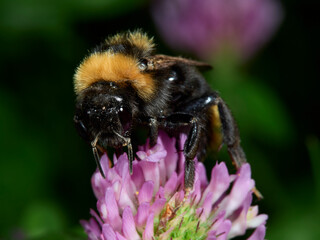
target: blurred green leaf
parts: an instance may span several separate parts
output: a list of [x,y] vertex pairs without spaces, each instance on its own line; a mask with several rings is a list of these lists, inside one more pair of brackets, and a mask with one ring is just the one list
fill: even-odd
[[273,218],[272,213],[269,215],[269,219],[272,224],[267,224],[267,232],[266,239],[279,240],[287,239],[294,240],[311,240],[320,239],[319,218],[318,213],[314,211],[313,206],[303,205],[296,205],[292,208],[285,208],[281,213],[277,214],[277,218]]
[[135,9],[148,2],[147,0],[138,0],[134,1],[130,0],[95,0],[93,1],[81,0],[76,2],[77,7],[80,11],[93,14],[95,15],[97,14],[101,14],[107,18],[114,17],[117,15],[126,13]]
[[[307,145],[309,152],[311,162],[312,166],[313,176],[315,183],[315,190],[316,202],[319,203],[320,201],[320,140],[313,136],[310,136],[307,140]],[[320,210],[320,205],[319,204],[317,205],[319,212]]]
[[84,240],[88,239],[88,237],[81,226],[62,231],[55,231],[53,232],[49,231],[37,236],[26,238],[29,240],[58,240],[56,239],[63,240]]
[[[285,108],[282,103],[268,87],[258,83],[258,80],[254,81],[248,81],[240,83],[236,86],[237,92],[237,100],[235,97],[233,103],[240,102],[238,106],[234,111],[236,116],[239,116],[239,123],[248,133],[253,135],[255,134],[265,138],[265,141],[274,142],[276,144],[290,142],[294,134],[292,123]],[[242,107],[239,105],[242,103]]]
[[4,232],[4,229],[9,230],[8,226],[15,224],[16,225],[20,218],[25,206],[41,195],[45,195],[47,183],[45,176],[45,171],[47,163],[45,162],[47,150],[46,144],[42,141],[40,136],[34,137],[35,132],[31,132],[18,122],[26,120],[18,111],[17,103],[11,95],[1,89],[0,92],[0,142],[1,149],[0,154],[0,178],[0,198],[2,206],[9,206],[14,207],[14,211],[9,207],[2,207],[0,210],[0,216],[8,216],[0,219],[0,232]]
[[23,214],[22,221],[22,226],[25,231],[28,238],[34,238],[45,235],[47,233],[58,232],[62,232],[66,226],[66,220],[64,215],[60,209],[57,205],[51,202],[44,201],[40,202],[36,201],[29,205]]
[[72,22],[75,17],[85,17],[87,18],[100,16],[106,19],[118,16],[135,10],[148,2],[147,0],[138,0],[134,1],[128,0],[91,0],[93,1],[81,0],[77,1],[69,0],[64,1],[60,0],[50,0],[46,1],[38,0],[17,0],[13,1],[7,0],[0,1],[0,29],[2,29],[0,34],[11,33],[5,37],[16,36],[27,32],[34,31],[32,32],[40,31],[48,33],[63,34],[67,34],[68,31]]

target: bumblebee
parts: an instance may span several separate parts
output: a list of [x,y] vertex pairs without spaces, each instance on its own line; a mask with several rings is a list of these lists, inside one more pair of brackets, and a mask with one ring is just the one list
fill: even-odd
[[131,140],[133,130],[139,126],[143,126],[148,129],[151,147],[156,144],[159,128],[171,134],[187,131],[187,139],[183,147],[183,152],[186,160],[185,169],[185,190],[193,189],[195,170],[195,157],[201,160],[205,155],[208,148],[216,148],[222,144],[226,145],[231,158],[237,169],[246,162],[245,154],[240,145],[239,130],[229,109],[216,91],[212,91],[200,71],[211,69],[211,66],[205,63],[184,58],[155,54],[153,39],[140,31],[119,34],[107,39],[93,50],[82,62],[76,70],[74,77],[74,86],[77,97],[74,121],[79,134],[91,145],[98,168],[103,176],[105,176],[99,163],[100,154],[106,151],[107,147],[112,147],[117,151],[127,145],[130,173],[132,173],[132,163],[134,156]]

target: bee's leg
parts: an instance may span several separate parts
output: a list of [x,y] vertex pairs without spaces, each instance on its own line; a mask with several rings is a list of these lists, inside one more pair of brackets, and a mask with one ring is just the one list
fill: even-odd
[[93,153],[97,166],[102,177],[105,178],[105,175],[101,166],[100,161],[100,156],[98,152],[97,145],[98,147],[97,143],[100,135],[100,132],[91,143]]
[[[205,114],[207,111],[207,109],[213,106],[218,106],[218,111],[217,116],[213,116],[215,120],[219,121],[221,122],[222,140],[227,147],[228,152],[231,159],[235,165],[238,170],[243,164],[247,162],[245,154],[240,144],[240,137],[238,128],[236,123],[229,109],[223,100],[219,97],[218,93],[214,92],[210,94],[194,100],[195,101],[190,102],[180,110],[185,113],[189,113],[189,116],[201,116],[198,114]],[[186,142],[184,151],[187,159],[186,152],[194,152],[186,150],[186,148],[191,147],[196,147],[197,152],[199,148],[199,140],[201,135],[199,129],[198,131],[198,144],[195,140],[191,141],[191,137],[190,134],[193,134],[193,136],[197,136],[197,134],[192,133],[192,128]],[[262,198],[261,194],[255,187],[253,190],[255,194],[258,198]],[[185,182],[187,186],[192,186],[193,182],[189,184]],[[190,169],[193,167],[191,165]]]
[[[245,154],[240,144],[240,137],[238,128],[236,123],[235,122],[229,109],[222,99],[221,98],[217,98],[217,102],[219,113],[222,129],[223,138],[223,142],[227,147],[227,148],[229,155],[238,170],[243,165],[247,162]],[[262,194],[255,188],[253,190],[254,193],[257,197],[259,199],[263,198]]]
[[214,106],[218,106],[218,111],[217,116],[213,116],[216,121],[220,121],[222,129],[221,128],[223,139],[223,143],[227,146],[229,154],[231,158],[237,169],[242,165],[247,162],[245,154],[243,150],[240,145],[240,137],[238,128],[236,123],[229,109],[223,100],[219,97],[218,93],[215,92],[210,95],[199,98],[185,106],[183,110],[187,112],[201,113],[210,107]]
[[100,163],[101,153],[106,152],[102,147],[97,144],[100,134],[100,133],[95,136],[93,140],[90,140],[90,137],[91,138],[87,129],[81,119],[78,115],[75,115],[73,120],[76,128],[80,136],[86,141],[91,143],[92,150],[95,161],[100,173],[103,178],[105,178],[105,176],[102,168]]
[[195,164],[194,159],[198,152],[199,144],[201,137],[201,130],[198,118],[188,113],[175,113],[165,118],[164,122],[163,127],[167,129],[177,129],[185,127],[191,127],[186,141],[184,145],[185,166],[184,187],[186,192],[190,192],[192,189],[194,184],[195,170]]
[[132,164],[134,160],[133,150],[132,146],[131,139],[130,137],[125,137],[115,131],[113,131],[117,136],[123,140],[123,146],[127,146],[128,152],[127,152],[129,163],[129,169],[131,176],[133,172],[133,168]]
[[232,116],[231,112],[227,106],[221,98],[217,98],[217,102],[219,114],[220,119],[221,123],[223,139],[223,142],[227,147],[229,155],[238,170],[244,163],[247,163],[245,154],[240,144],[240,137],[238,128],[236,123],[233,117]]
[[185,166],[185,170],[184,185],[186,192],[188,192],[192,189],[194,184],[195,170],[195,164],[194,159],[198,152],[200,139],[201,139],[201,133],[199,124],[197,118],[192,118],[191,123],[191,128],[186,141],[184,145],[184,154],[186,158],[185,161],[186,161]]
[[158,133],[158,123],[157,119],[153,118],[150,118],[148,123],[150,130],[149,128],[150,133],[149,131],[150,141],[150,147],[152,147],[157,143]]

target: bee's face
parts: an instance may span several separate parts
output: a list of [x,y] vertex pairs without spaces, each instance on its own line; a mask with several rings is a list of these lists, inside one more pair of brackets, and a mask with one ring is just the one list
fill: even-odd
[[99,144],[105,148],[109,146],[116,148],[121,147],[124,143],[122,139],[118,137],[117,133],[122,136],[129,136],[130,134],[132,123],[132,110],[128,103],[129,102],[125,95],[121,94],[121,90],[113,82],[98,82],[81,92],[77,100],[75,120],[78,130],[82,136],[91,142],[99,135]]

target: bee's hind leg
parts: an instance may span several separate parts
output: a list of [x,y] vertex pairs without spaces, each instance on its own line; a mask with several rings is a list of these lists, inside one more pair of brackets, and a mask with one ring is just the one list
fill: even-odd
[[229,155],[238,170],[243,164],[247,162],[245,154],[240,144],[240,137],[238,128],[236,123],[229,109],[222,99],[218,97],[217,101],[219,102],[217,103],[218,107],[219,115],[221,123],[223,139],[223,145],[224,143],[227,147]]
[[[223,143],[227,146],[228,153],[230,157],[237,169],[239,169],[243,164],[247,163],[246,157],[244,152],[240,144],[240,137],[238,128],[236,123],[229,109],[225,103],[221,98],[217,98],[217,102],[221,124],[222,130],[223,139]],[[259,199],[263,198],[262,194],[255,188],[253,190],[254,193],[257,197]]]

